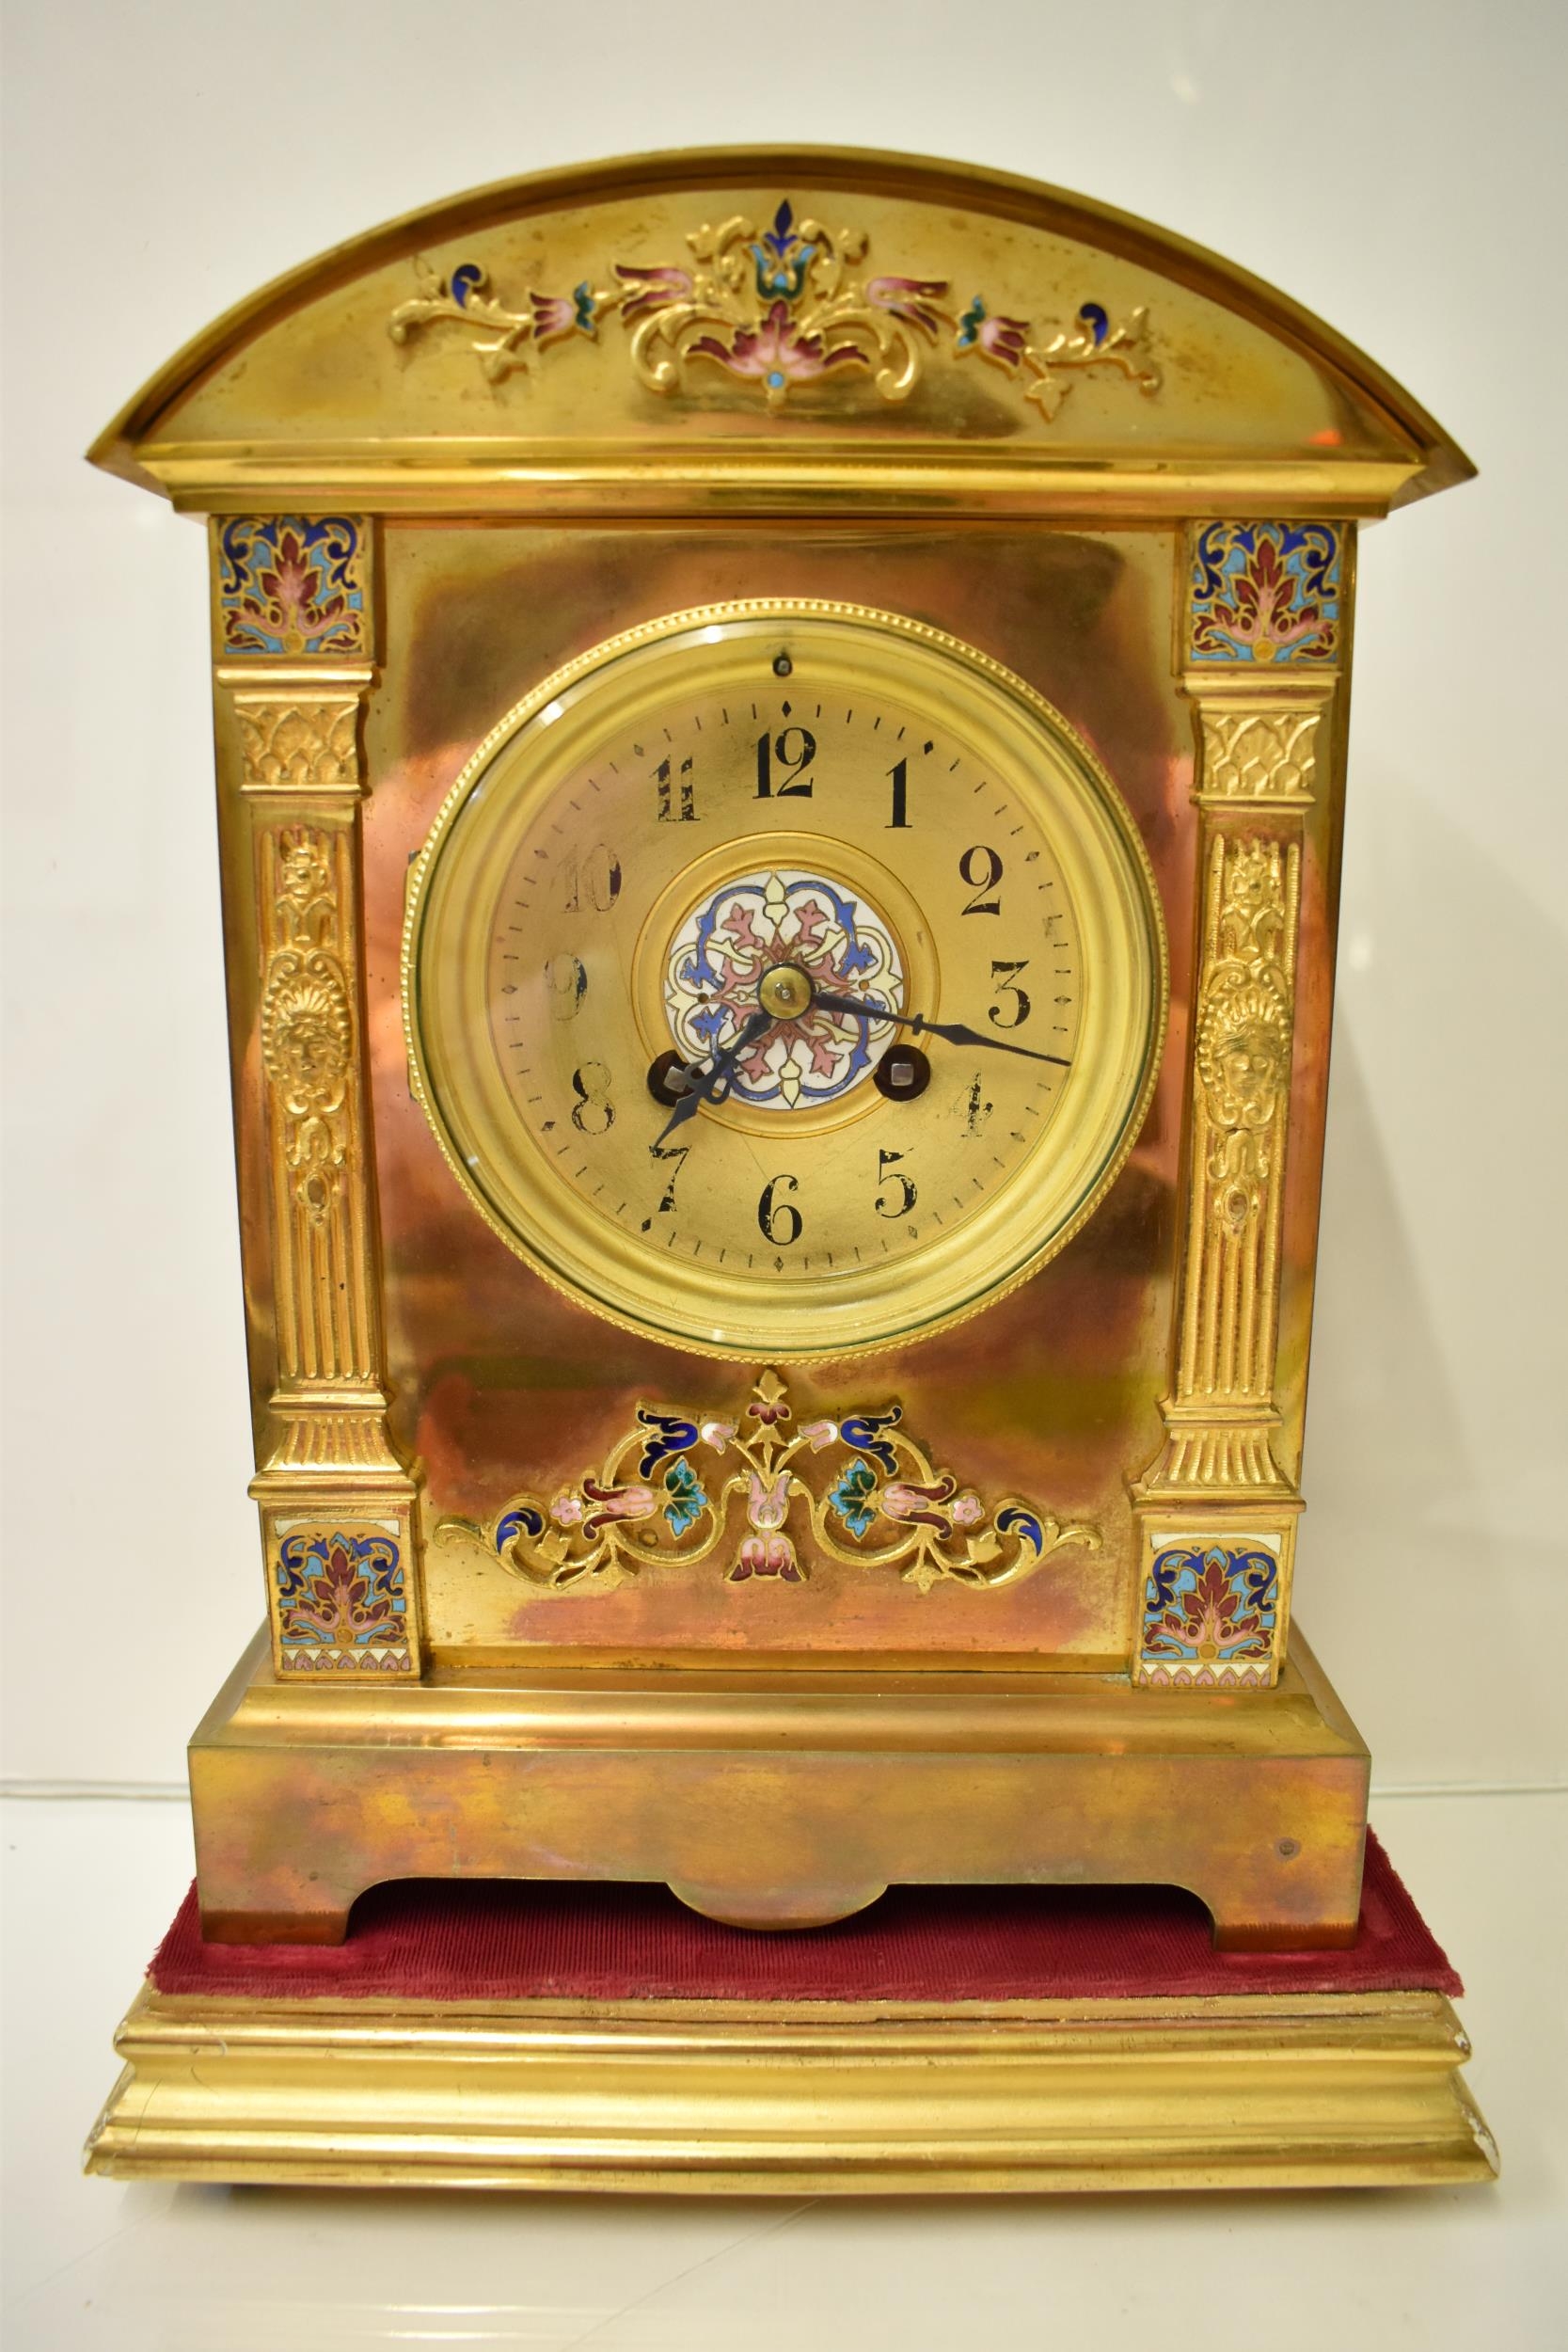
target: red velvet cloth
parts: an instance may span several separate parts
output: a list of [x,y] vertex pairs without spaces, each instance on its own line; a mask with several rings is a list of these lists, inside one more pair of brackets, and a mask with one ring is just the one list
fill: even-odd
[[818,1930],[763,1934],[719,1925],[690,1913],[659,1886],[536,1882],[409,1882],[377,1887],[357,1902],[342,1947],[209,1945],[201,1940],[193,1887],[148,1972],[159,1992],[275,1999],[330,1996],[431,2000],[555,1996],[613,2001],[641,1998],[928,2001],[1420,1990],[1459,1993],[1461,1983],[1375,1838],[1369,1836],[1359,1941],[1350,1950],[1272,1954],[1214,1954],[1208,1915],[1193,1897],[1165,1888],[896,1888],[855,1918]]

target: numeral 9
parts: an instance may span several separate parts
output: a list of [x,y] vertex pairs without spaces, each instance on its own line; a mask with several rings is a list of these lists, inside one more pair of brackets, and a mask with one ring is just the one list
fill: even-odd
[[564,954],[546,960],[544,969],[551,1017],[562,1024],[575,1018],[580,1008],[587,987],[587,972],[581,961],[574,955]]

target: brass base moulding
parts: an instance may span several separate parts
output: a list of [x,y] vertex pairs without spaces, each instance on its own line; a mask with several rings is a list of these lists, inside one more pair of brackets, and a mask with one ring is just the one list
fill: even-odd
[[1369,1763],[1366,1748],[1299,1635],[1275,1690],[1135,1690],[1122,1677],[821,1672],[435,1674],[393,1693],[320,1677],[279,1680],[258,1642],[192,1740],[190,1759],[203,1931],[210,1941],[340,1943],[356,1897],[383,1881],[421,1877],[599,1880],[668,1884],[693,1910],[737,1926],[812,1927],[859,1912],[892,1884],[1176,1884],[1207,1905],[1222,1949],[1348,1947],[1358,1917]]
[[1470,2047],[1446,1997],[1422,1992],[985,2004],[515,2001],[434,2004],[166,1996],[145,1986],[116,2037],[126,2068],[87,2143],[87,2169],[113,2177],[286,2184],[788,2195],[1383,2186],[1486,2182],[1497,2169],[1492,2138],[1458,2079]]

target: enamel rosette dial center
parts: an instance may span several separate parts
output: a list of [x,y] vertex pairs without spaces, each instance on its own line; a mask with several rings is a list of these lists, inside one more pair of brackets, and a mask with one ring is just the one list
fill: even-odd
[[866,894],[830,875],[785,867],[742,873],[709,892],[681,924],[667,960],[664,995],[673,1042],[693,1065],[736,1044],[749,1015],[761,1006],[776,1025],[746,1050],[731,1079],[731,1097],[738,1104],[782,1111],[818,1108],[841,1099],[864,1081],[896,1031],[890,1022],[848,1022],[816,1006],[817,991],[862,998],[895,1011],[904,1009],[904,977],[901,954],[888,923]]
[[[777,1359],[860,1353],[973,1314],[1061,1248],[1102,1196],[1129,1152],[1151,1088],[1165,1010],[1164,943],[1148,862],[1115,787],[1070,726],[1024,683],[957,641],[896,615],[807,601],[725,606],[675,614],[607,644],[546,681],[478,747],[443,807],[411,877],[403,961],[412,1082],[454,1176],[495,1232],[549,1280],[617,1322],[711,1355]],[[671,1123],[684,1068],[708,1086],[698,1107]],[[899,1041],[922,1070],[918,1088],[894,1077],[890,1050]]]

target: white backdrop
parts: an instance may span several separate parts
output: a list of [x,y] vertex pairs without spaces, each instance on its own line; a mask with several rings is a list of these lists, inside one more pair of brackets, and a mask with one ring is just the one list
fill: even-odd
[[1534,1784],[1563,1772],[1565,1355],[1564,1018],[1568,1011],[1568,783],[1552,717],[1563,661],[1562,451],[1565,21],[1553,0],[1336,0],[1265,11],[1252,0],[965,0],[964,6],[798,0],[783,10],[653,0],[272,0],[261,9],[195,0],[14,0],[6,89],[7,1057],[7,1770],[31,1781],[174,1781],[184,1739],[259,1617],[222,1018],[200,530],[79,462],[88,439],[157,364],[220,310],[316,250],[422,202],[510,173],[651,146],[790,139],[909,148],[1036,175],[1148,215],[1269,278],[1372,353],[1437,414],[1481,467],[1480,483],[1399,516],[1364,543],[1339,1003],[1298,1609],[1393,1786]]

